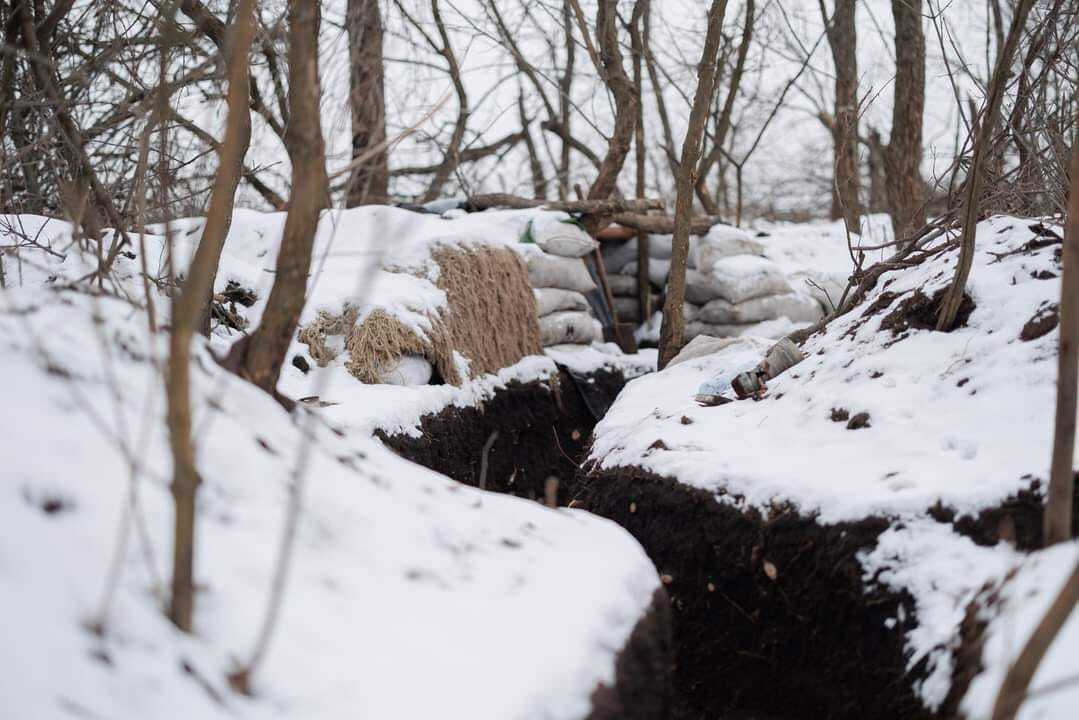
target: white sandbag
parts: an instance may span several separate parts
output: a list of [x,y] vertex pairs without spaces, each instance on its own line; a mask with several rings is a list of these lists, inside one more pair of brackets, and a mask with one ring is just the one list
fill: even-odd
[[719,259],[714,262],[708,275],[714,280],[714,286],[717,291],[716,297],[720,297],[734,303],[738,303],[758,297],[788,293],[793,291],[780,268],[773,262],[765,258],[751,255],[736,255]]
[[686,323],[684,333],[686,339],[695,338],[702,335],[707,335],[716,338],[729,338],[739,336],[745,328],[750,326],[712,324],[698,321]]
[[673,254],[672,245],[673,235],[649,235],[648,253],[650,258],[662,260],[670,260]]
[[[602,244],[602,251],[604,262],[608,272],[630,274],[625,269],[630,263],[634,263],[638,260],[637,247],[637,239],[633,238],[622,243],[606,242]],[[672,235],[649,235],[649,258],[669,261],[672,255]],[[699,239],[697,236],[689,236],[689,249],[687,257],[687,267],[696,268],[697,247]]]
[[[655,259],[670,260],[673,254],[673,235],[649,235],[649,257]],[[687,267],[696,267],[696,259],[700,238],[697,236],[689,236],[688,242]]]
[[613,299],[614,305],[614,309],[620,322],[639,322],[640,318],[640,310],[638,297],[623,297],[615,296]]
[[704,274],[697,270],[687,270],[685,288],[685,299],[693,304],[703,305],[719,296],[719,287],[713,276]]
[[433,365],[422,356],[414,355],[403,355],[394,363],[386,365],[379,369],[377,377],[380,383],[401,386],[419,386],[428,384],[433,374]]
[[749,232],[732,226],[720,224],[713,226],[705,236],[700,238],[696,246],[696,266],[703,271],[708,271],[716,261],[722,258],[738,255],[752,255],[761,256],[764,252],[763,244],[754,239]]
[[537,307],[537,315],[541,317],[559,311],[587,310],[589,306],[585,296],[575,291],[556,288],[539,288],[533,290]]
[[589,344],[603,335],[597,336],[596,329],[599,324],[588,312],[578,311],[564,311],[555,313],[539,318],[539,324],[541,345],[545,347],[564,343]]
[[541,252],[529,252],[524,256],[529,272],[530,282],[534,288],[557,288],[585,293],[595,289],[595,285],[582,259],[560,257]]
[[668,364],[669,367],[694,359],[712,355],[734,344],[747,342],[747,340],[735,337],[719,338],[704,334],[700,334],[690,340]]
[[[652,285],[657,288],[663,288],[666,284],[670,269],[670,260],[664,260],[650,259],[648,268],[649,280]],[[636,277],[639,264],[635,261],[623,268],[622,273]]]
[[815,299],[807,294],[793,292],[780,295],[771,295],[747,300],[740,303],[733,303],[721,298],[709,302],[702,307],[699,318],[702,322],[718,324],[748,324],[785,317],[794,322],[815,322],[823,316],[823,309]]
[[810,295],[821,305],[825,313],[831,313],[841,300],[847,285],[847,278],[841,273],[832,273],[816,271],[798,271],[788,276],[788,281],[795,290]]
[[637,261],[637,242],[636,238],[620,242],[606,241],[601,244],[601,252],[606,269],[609,274],[623,274],[623,268],[630,263]]
[[551,215],[545,215],[533,219],[529,225],[529,234],[534,243],[547,253],[562,257],[579,258],[595,250],[599,245],[576,221]]
[[611,294],[616,297],[636,297],[638,293],[638,285],[636,275],[615,274],[608,274],[607,279]]
[[701,307],[689,302],[683,304],[683,310],[684,322],[693,322],[699,320]]

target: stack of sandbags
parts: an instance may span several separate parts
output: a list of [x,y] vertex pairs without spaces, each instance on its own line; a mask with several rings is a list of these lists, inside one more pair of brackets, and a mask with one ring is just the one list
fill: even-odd
[[[614,242],[604,242],[602,252],[616,311],[621,321],[640,323],[648,318],[640,318],[637,283],[638,261],[637,238],[620,243]],[[654,299],[652,306],[658,309],[658,293],[665,288],[670,270],[672,251],[672,235],[650,235],[648,249],[649,258],[648,273]],[[695,255],[698,237],[690,237],[690,251],[687,261],[688,268],[696,267]],[[687,303],[685,310],[686,316],[696,316],[699,308]]]
[[597,288],[582,258],[596,249],[597,243],[574,221],[551,214],[538,217],[532,220],[521,248],[535,296],[541,343],[544,347],[568,343],[587,344],[602,340],[602,327],[592,314],[585,294]]
[[696,244],[696,270],[687,270],[686,287],[686,300],[701,306],[696,322],[687,322],[686,338],[707,335],[715,337],[731,337],[743,335],[778,335],[817,321],[823,316],[825,310],[817,299],[800,288],[795,289],[778,265],[764,257],[764,248],[747,232],[730,226],[716,225]]

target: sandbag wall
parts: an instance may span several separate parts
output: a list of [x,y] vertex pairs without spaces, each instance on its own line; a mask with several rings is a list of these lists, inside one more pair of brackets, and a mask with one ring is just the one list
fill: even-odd
[[586,295],[598,289],[583,259],[597,248],[597,243],[578,225],[572,221],[555,216],[538,218],[531,222],[524,242],[518,246],[527,266],[536,301],[541,344],[546,347],[563,344],[589,344],[603,339],[602,326],[593,314]]
[[[601,250],[608,275],[608,281],[614,302],[614,307],[620,322],[639,324],[647,322],[649,318],[641,318],[638,288],[638,241],[634,238],[624,242],[605,242]],[[661,311],[662,292],[666,286],[672,252],[672,235],[650,235],[648,248],[649,260],[648,271],[652,297],[651,305],[653,313]],[[700,307],[688,302],[683,306],[686,322],[695,321]],[[696,268],[695,251],[699,238],[691,237],[687,264],[689,268]]]
[[[826,293],[807,281],[807,273],[788,277],[778,265],[766,257],[763,245],[748,232],[727,225],[716,225],[703,237],[691,237],[687,268],[684,311],[686,340],[702,335],[729,337],[744,335],[777,336],[819,320],[829,308]],[[606,243],[603,252],[620,320],[636,322],[653,322],[659,328],[654,319],[640,319],[637,295],[637,240],[630,240],[620,244]],[[663,293],[670,268],[671,240],[670,235],[649,237],[649,281],[654,291]],[[662,309],[654,302],[654,311]]]

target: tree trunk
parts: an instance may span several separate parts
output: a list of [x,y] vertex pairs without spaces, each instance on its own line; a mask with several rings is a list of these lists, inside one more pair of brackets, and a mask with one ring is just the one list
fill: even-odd
[[[646,165],[647,147],[645,143],[645,131],[643,117],[643,67],[644,45],[646,35],[642,26],[647,27],[650,23],[650,0],[644,0],[636,6],[641,16],[631,23],[631,45],[633,53],[633,81],[636,95],[639,99],[634,133],[636,197],[641,201],[646,198]],[[650,255],[649,250],[649,233],[640,229],[637,234],[637,259],[638,263],[637,286],[639,317],[641,322],[648,322],[651,316],[651,288],[649,278]]]
[[858,126],[858,83],[856,49],[856,0],[836,0],[833,15],[826,29],[835,67],[835,114],[833,134],[834,144],[834,177],[831,219],[844,219],[848,228],[853,232],[858,232],[860,227],[861,207],[859,197]]
[[562,21],[565,38],[565,67],[559,79],[559,110],[560,126],[562,130],[558,174],[558,198],[563,201],[569,198],[572,147],[569,141],[571,123],[571,96],[574,77],[575,55],[575,43],[573,37],[571,9],[568,0],[563,0],[562,11]]
[[[383,30],[379,0],[348,0],[346,21],[349,40],[350,64],[350,98],[352,133],[352,158],[356,159],[384,142],[386,138],[383,46]],[[388,195],[388,153],[383,148],[367,161],[353,169],[349,181],[346,203],[348,207],[383,202]]]
[[677,188],[672,253],[666,300],[664,305],[659,344],[659,369],[665,367],[681,349],[684,337],[684,323],[683,308],[691,215],[703,135],[716,85],[716,65],[727,0],[713,0],[708,12],[706,37],[698,70],[698,80],[682,150],[676,181]]
[[1036,0],[1020,0],[1016,8],[1004,47],[998,58],[989,87],[989,96],[979,125],[973,149],[973,155],[965,183],[960,257],[952,283],[941,305],[937,319],[936,329],[942,331],[952,329],[963,295],[973,261],[980,192],[983,182],[983,172],[986,160],[990,152],[1016,47],[1023,34],[1027,18]]
[[[755,0],[746,0],[745,15],[741,40],[733,69],[730,78],[727,94],[722,107],[716,119],[715,135],[712,150],[701,160],[696,188],[698,198],[707,215],[720,215],[717,202],[710,197],[707,190],[706,179],[711,169],[721,158],[732,123],[733,106],[741,84],[752,39],[755,19]],[[719,174],[722,176],[722,167]]]
[[327,179],[324,161],[324,143],[320,122],[320,89],[318,63],[318,32],[320,21],[319,0],[290,0],[288,10],[289,44],[289,91],[290,123],[286,130],[286,145],[292,166],[291,199],[275,270],[275,277],[259,327],[253,333],[234,345],[227,363],[254,384],[278,398],[276,387],[280,372],[306,300],[306,288],[317,225],[321,210],[325,207]]
[[1077,563],[1054,600],[1005,677],[999,690],[990,720],[1014,720],[1026,696],[1030,684],[1043,658],[1079,602],[1079,563]]
[[922,24],[922,0],[892,0],[892,9],[896,31],[895,37],[896,69],[891,136],[884,155],[888,210],[891,215],[897,239],[901,239],[909,236],[925,223],[924,185],[920,173],[922,154],[923,120],[925,100],[925,40]]
[[1045,513],[1045,545],[1071,540],[1073,523],[1072,510],[1075,490],[1073,463],[1076,424],[1077,380],[1079,373],[1079,142],[1072,149],[1071,176],[1071,187],[1064,238],[1062,261],[1063,266],[1060,308],[1060,330],[1055,428],[1049,489]]
[[600,73],[613,96],[615,105],[615,123],[613,132],[608,142],[608,149],[597,175],[588,193],[588,199],[603,199],[609,197],[616,188],[618,177],[631,146],[636,123],[638,99],[631,79],[624,70],[618,33],[617,0],[599,0],[596,19],[596,32],[601,63]]
[[886,164],[885,154],[887,150],[881,138],[879,131],[874,128],[869,133],[867,145],[868,154],[867,161],[870,185],[867,209],[870,213],[889,212],[887,193]]
[[219,166],[211,196],[205,227],[180,295],[173,304],[172,330],[166,380],[168,407],[168,423],[174,467],[171,489],[175,506],[175,523],[170,618],[177,627],[186,632],[191,632],[194,603],[193,568],[195,537],[195,498],[200,481],[195,462],[195,451],[191,434],[190,383],[190,343],[198,325],[205,299],[210,295],[220,256],[231,221],[235,194],[243,170],[243,160],[250,138],[251,126],[248,106],[249,86],[248,52],[254,35],[253,0],[242,0],[230,38],[231,55],[227,63],[229,83],[227,95],[228,111],[225,136],[219,155]]
[[449,34],[441,15],[439,0],[431,0],[429,4],[442,47],[432,46],[447,62],[447,69],[458,100],[458,113],[449,143],[444,153],[443,160],[425,192],[420,199],[421,203],[434,201],[439,197],[446,183],[459,166],[461,148],[470,115],[469,101],[466,88],[463,80],[459,63],[454,52]]

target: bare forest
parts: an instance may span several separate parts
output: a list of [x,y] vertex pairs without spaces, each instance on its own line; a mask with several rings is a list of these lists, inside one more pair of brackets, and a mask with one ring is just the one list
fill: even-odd
[[1049,0],[9,0],[0,4],[0,600],[0,716],[10,718],[543,718],[563,720],[777,718],[1009,719],[1079,717],[1079,455],[1079,1]]

